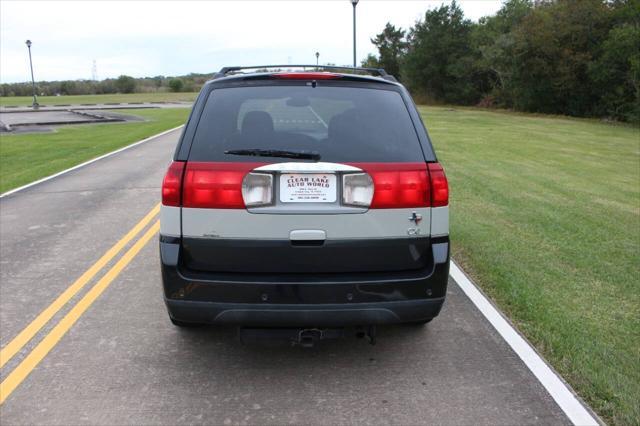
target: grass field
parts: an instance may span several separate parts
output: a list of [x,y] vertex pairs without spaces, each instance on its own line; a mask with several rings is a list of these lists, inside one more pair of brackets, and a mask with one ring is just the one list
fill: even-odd
[[640,424],[640,129],[631,127],[611,125],[593,121],[537,117],[486,111],[422,106],[421,112],[448,176],[451,188],[451,230],[453,255],[509,316],[550,362],[606,421],[616,424]]
[[131,114],[143,117],[148,121],[139,122],[101,124],[90,124],[60,127],[56,132],[48,133],[14,134],[0,134],[0,193],[52,174],[111,151],[184,123],[190,111],[186,108],[174,109],[151,109],[131,110]]
[[[85,104],[116,103],[143,102],[157,102],[194,101],[197,93],[168,93],[137,93],[129,94],[85,95],[63,96],[46,96],[38,97],[38,103],[42,106],[48,106],[64,104],[76,105]],[[0,97],[0,106],[31,106],[33,97]]]

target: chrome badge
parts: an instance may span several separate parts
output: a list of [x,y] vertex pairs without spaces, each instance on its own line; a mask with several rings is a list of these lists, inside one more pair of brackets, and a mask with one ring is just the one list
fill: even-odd
[[422,216],[421,214],[417,214],[414,210],[414,212],[412,212],[412,216],[408,217],[409,221],[414,222],[417,226],[422,220]]

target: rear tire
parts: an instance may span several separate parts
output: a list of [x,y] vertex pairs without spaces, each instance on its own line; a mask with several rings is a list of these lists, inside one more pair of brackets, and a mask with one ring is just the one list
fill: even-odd
[[171,317],[169,317],[172,324],[175,326],[182,328],[195,328],[203,326],[201,325],[203,324],[197,323],[186,322],[178,320],[177,320]]

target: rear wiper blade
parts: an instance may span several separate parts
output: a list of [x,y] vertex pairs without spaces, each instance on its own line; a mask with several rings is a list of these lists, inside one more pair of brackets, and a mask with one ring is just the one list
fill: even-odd
[[225,154],[236,155],[249,156],[278,157],[296,159],[308,159],[318,161],[321,159],[321,155],[317,152],[313,151],[298,151],[276,150],[254,149],[238,149],[236,150],[228,150],[224,151]]

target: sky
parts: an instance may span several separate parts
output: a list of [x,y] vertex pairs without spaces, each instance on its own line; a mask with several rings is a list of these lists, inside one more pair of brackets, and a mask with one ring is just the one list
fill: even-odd
[[[30,81],[28,55],[25,40],[31,39],[35,80],[92,79],[94,59],[99,80],[124,74],[138,77],[162,75],[171,76],[194,73],[212,73],[223,66],[242,65],[315,63],[315,52],[320,52],[320,63],[352,64],[352,6],[349,0],[223,1],[32,1],[0,0],[0,83]],[[449,0],[360,0],[357,6],[357,53],[358,63],[369,53],[377,53],[369,39],[382,30],[387,21],[406,30],[429,10]],[[501,0],[464,0],[459,2],[467,18],[474,20],[495,13],[501,6]]]

